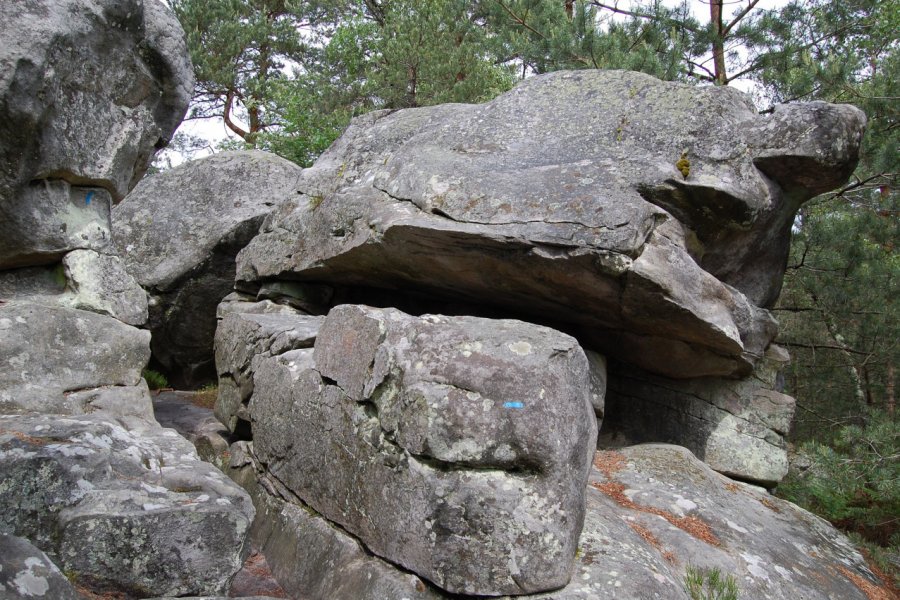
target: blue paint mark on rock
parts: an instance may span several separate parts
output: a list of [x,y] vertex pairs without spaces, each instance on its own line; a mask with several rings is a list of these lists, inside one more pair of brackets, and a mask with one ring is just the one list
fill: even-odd
[[520,402],[505,402],[503,406],[505,407],[503,408],[515,408],[519,409],[524,408],[524,403]]
[[90,205],[94,192],[90,190],[87,194],[85,201],[86,205]]

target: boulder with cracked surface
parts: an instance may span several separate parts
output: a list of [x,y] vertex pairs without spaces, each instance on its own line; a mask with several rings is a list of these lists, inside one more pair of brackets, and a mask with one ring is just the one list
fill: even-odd
[[[264,303],[235,302],[222,304],[232,306],[223,310],[223,316],[216,330],[216,363],[218,375],[218,394],[215,409],[215,416],[231,432],[248,439],[251,435],[251,419],[248,405],[254,390],[254,373],[262,359],[289,353],[302,363],[311,366],[311,353],[301,353],[301,349],[311,349],[324,317],[305,315],[286,306],[268,304]],[[231,312],[260,310],[266,312]]]
[[[392,290],[397,299],[412,291],[437,299],[458,301],[483,312],[485,307],[570,329],[588,346],[657,374],[674,378],[748,376],[777,331],[774,318],[763,308],[775,301],[781,284],[793,216],[803,200],[847,177],[856,163],[865,117],[854,107],[812,103],[767,116],[757,114],[748,97],[730,88],[700,88],[659,81],[643,74],[610,71],[557,72],[525,80],[509,92],[483,105],[451,105],[372,113],[356,119],[338,141],[300,178],[298,198],[270,214],[261,233],[239,254],[237,278],[241,290],[283,279]],[[684,152],[692,164],[686,178],[675,165]],[[800,123],[804,125],[802,137],[793,136]]]
[[259,151],[221,152],[145,179],[112,211],[113,241],[128,270],[151,297],[149,327],[153,334],[152,350],[159,367],[175,385],[191,387],[214,378],[213,340],[216,324],[216,307],[233,289],[236,253],[256,234],[265,215],[292,193],[302,170],[299,166],[275,155]]
[[790,360],[784,348],[773,345],[767,349],[764,359],[757,363],[753,376],[737,381],[719,378],[704,378],[687,381],[671,380],[619,364],[611,372],[606,416],[601,433],[601,445],[612,446],[651,442],[671,443],[686,447],[713,469],[734,478],[755,482],[761,485],[774,486],[788,473],[787,436],[795,408],[795,400],[777,389],[781,371]]
[[137,0],[38,0],[0,3],[0,118],[0,268],[56,263],[67,250],[79,248],[98,249],[109,242],[109,204],[122,199],[144,173],[156,151],[167,143],[188,107],[193,85],[193,75],[182,30],[174,15],[160,2]]
[[[755,486],[733,481],[711,470],[684,448],[657,443],[596,453],[585,498],[585,519],[569,583],[558,590],[522,597],[537,600],[690,600],[683,582],[688,566],[703,572],[715,569],[736,581],[739,597],[770,600],[827,599],[867,600],[892,596],[847,537],[822,519]],[[363,551],[358,539],[327,521],[299,501],[265,470],[253,453],[253,445],[242,442],[232,446],[230,474],[252,494],[259,510],[253,538],[271,553],[274,573],[288,592],[320,598],[458,598],[422,582],[391,563]],[[305,558],[312,547],[330,568],[321,569],[322,561]]]
[[0,490],[0,532],[26,537],[49,556],[60,568],[95,593],[117,593],[132,597],[222,594],[250,550],[244,541],[255,511],[247,494],[211,465],[199,461],[191,443],[156,423],[132,416],[112,418],[107,414],[68,416],[28,413],[17,415],[0,415],[0,466],[4,475]]
[[72,393],[108,386],[122,386],[129,387],[142,385],[141,372],[149,358],[149,332],[129,326],[114,318],[92,312],[13,299],[0,304],[0,361],[5,366],[0,372],[0,411],[27,410],[67,414],[81,412],[81,397],[72,397]]
[[56,264],[5,270],[0,270],[0,299],[26,301],[39,304],[84,310],[112,317],[128,325],[139,326],[147,322],[148,306],[145,292],[126,271],[118,256],[83,249],[70,251]]
[[436,600],[446,597],[438,589],[419,577],[371,554],[360,541],[318,514],[267,473],[254,455],[252,442],[239,441],[231,445],[229,465],[225,471],[252,496],[257,512],[251,531],[251,540],[264,553],[277,581],[291,596],[316,598],[320,600],[383,600],[389,598],[405,598],[409,600]]
[[548,328],[516,321],[430,315],[415,318],[396,310],[344,305],[333,308],[319,330],[313,350],[296,350],[257,361],[249,406],[256,453],[273,477],[320,514],[354,534],[372,552],[402,566],[449,592],[492,595],[534,593],[566,584],[583,518],[585,477],[596,442],[596,422],[590,402],[589,364],[575,339]]

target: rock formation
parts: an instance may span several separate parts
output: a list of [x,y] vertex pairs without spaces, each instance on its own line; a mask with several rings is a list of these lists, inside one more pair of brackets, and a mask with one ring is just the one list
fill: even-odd
[[0,529],[3,560],[0,593],[3,597],[79,597],[60,572],[87,592],[123,594],[127,597],[223,593],[248,552],[246,535],[255,511],[246,493],[213,467],[200,461],[191,444],[155,421],[147,387],[140,375],[150,356],[150,332],[136,328],[147,320],[147,295],[126,271],[111,245],[110,209],[142,176],[156,150],[166,144],[185,112],[194,81],[180,25],[162,3],[152,0],[37,0],[29,3],[0,3],[0,362]]
[[[249,401],[256,455],[281,482],[314,510],[358,536],[373,552],[420,574],[449,591],[470,594],[526,593],[552,589],[566,583],[583,517],[583,496],[588,467],[596,444],[596,428],[590,403],[590,380],[587,359],[575,339],[550,329],[516,321],[428,315],[417,319],[396,311],[345,305],[332,310],[318,331],[314,349],[290,350],[268,357],[258,353],[253,361],[253,394]],[[233,348],[245,337],[244,328],[232,324],[230,338],[217,341]],[[230,315],[224,323],[244,317],[258,331],[261,315]],[[297,317],[297,328],[307,328],[307,319]]]
[[[272,213],[263,230],[239,256],[237,279],[242,291],[279,279],[387,289],[398,297],[410,292],[517,315],[570,330],[588,346],[652,372],[677,379],[705,376],[747,377],[776,333],[775,319],[764,309],[777,297],[786,258],[790,225],[799,203],[824,186],[836,185],[852,172],[864,122],[863,113],[849,106],[812,104],[766,116],[758,115],[747,97],[732,89],[687,87],[627,72],[581,71],[530,78],[511,91],[484,105],[446,105],[405,111],[373,113],[355,120],[346,133],[300,178],[298,200]],[[686,180],[674,165],[685,149],[693,166]],[[820,126],[805,128],[805,137],[792,142],[794,124],[808,121]],[[801,185],[812,177],[821,184],[813,190]]]
[[[686,567],[716,568],[736,578],[744,596],[756,598],[864,598],[879,582],[845,538],[819,519],[737,478],[770,485],[782,478],[792,400],[778,391],[778,370],[787,357],[771,344],[777,325],[767,310],[779,293],[793,214],[806,198],[840,184],[853,168],[865,118],[856,109],[819,103],[787,106],[763,117],[733,89],[684,87],[625,72],[559,73],[532,78],[490,103],[378,112],[359,118],[313,168],[303,170],[260,152],[225,154],[148,179],[129,194],[184,114],[193,84],[181,30],[162,3],[151,0],[39,0],[0,4],[0,431],[0,595],[76,597],[80,590],[144,598],[223,594],[248,552],[249,531],[289,593],[317,598],[432,599],[477,595],[566,599],[688,598],[681,582]],[[189,442],[157,422],[141,371],[153,353],[183,383],[195,382],[209,366],[213,323],[216,318],[217,416],[236,441],[229,447],[203,410],[178,411],[180,427],[247,492],[199,457]],[[595,452],[599,425],[607,442],[672,441]]]
[[155,361],[174,386],[189,387],[215,379],[213,348],[216,306],[233,288],[235,256],[256,234],[263,219],[275,205],[294,191],[302,168],[279,157],[258,151],[223,153],[189,163],[142,181],[112,212],[114,244],[128,271],[150,295],[149,329],[152,333],[151,347]]
[[[235,294],[221,304],[215,345],[220,390],[215,414],[241,441],[231,447],[230,474],[252,493],[259,514],[252,531],[285,589],[319,598],[445,598],[455,594],[522,595],[538,598],[688,598],[681,581],[687,565],[731,573],[749,598],[862,598],[877,579],[845,538],[821,521],[751,485],[731,481],[709,468],[746,481],[774,485],[786,474],[785,436],[793,413],[793,399],[779,392],[778,373],[788,357],[772,343],[778,325],[767,310],[780,290],[793,215],[803,201],[842,182],[854,168],[865,119],[855,108],[818,103],[783,107],[768,116],[758,115],[747,98],[731,89],[682,87],[635,73],[583,71],[534,77],[484,106],[453,105],[375,113],[358,118],[313,167],[300,173],[296,195],[268,215],[259,234],[238,254]],[[596,423],[602,424],[604,443],[673,442],[680,446],[644,445],[597,453],[586,496],[581,496]],[[687,174],[676,165],[682,155],[691,161]]]
[[[585,519],[569,584],[556,591],[517,597],[544,600],[641,600],[647,598],[691,600],[682,583],[686,566],[706,570],[715,568],[737,580],[740,598],[871,600],[866,591],[884,590],[848,539],[823,520],[756,487],[733,481],[712,471],[681,446],[643,445],[596,454],[585,499]],[[277,578],[289,592],[324,600],[402,598],[425,600],[457,598],[367,552],[353,536],[297,502],[291,495],[278,496],[279,482],[246,450],[253,445],[243,442],[232,447],[233,476],[251,492],[259,510],[253,536],[265,550]]]

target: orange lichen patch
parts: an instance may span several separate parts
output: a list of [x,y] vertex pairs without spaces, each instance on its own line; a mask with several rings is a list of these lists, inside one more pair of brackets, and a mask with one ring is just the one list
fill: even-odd
[[696,516],[674,517],[674,515],[661,515],[671,523],[694,537],[703,541],[712,546],[720,546],[720,541],[716,538],[708,524]]
[[898,598],[900,598],[900,589],[897,588],[898,580],[884,572],[874,561],[870,553],[864,546],[859,549],[866,561],[867,565],[872,572],[882,583],[884,587],[888,589]]
[[724,486],[727,491],[728,491],[732,493],[736,493],[740,488],[739,484],[733,483],[728,483]]
[[767,498],[759,498],[760,503],[761,503],[772,511],[777,513],[781,513],[781,509],[772,501]]
[[634,502],[624,494],[625,485],[617,482],[609,482],[604,484],[594,483],[590,485],[602,492],[622,507],[663,517],[671,524],[692,536],[713,546],[720,546],[720,542],[713,533],[709,525],[696,516],[679,517],[665,510],[653,507],[642,506]]
[[668,562],[671,564],[676,565],[678,564],[678,562],[674,552],[670,551],[665,551],[663,554],[663,558]]
[[852,572],[848,569],[842,566],[836,566],[840,572],[857,586],[860,590],[864,592],[869,600],[897,600],[898,596],[895,592],[883,586],[879,586],[872,583],[859,575]]
[[0,430],[0,435],[8,434],[24,442],[34,445],[47,445],[51,440],[43,438],[34,437],[19,431]]
[[595,453],[593,463],[594,467],[598,469],[608,480],[612,479],[612,476],[626,467],[627,462],[624,456],[620,453],[613,451],[599,451]]

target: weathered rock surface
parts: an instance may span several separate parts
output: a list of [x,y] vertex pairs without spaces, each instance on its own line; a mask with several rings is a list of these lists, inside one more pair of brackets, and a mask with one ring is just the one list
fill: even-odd
[[[557,591],[520,597],[547,600],[690,600],[682,581],[688,565],[704,570],[718,568],[724,575],[736,578],[740,597],[764,600],[868,600],[866,589],[887,592],[846,537],[823,520],[756,487],[735,482],[710,470],[684,448],[653,444],[597,453],[587,492],[585,521],[569,584]],[[266,474],[247,443],[232,445],[232,476],[252,493],[259,512],[253,527],[254,539],[268,552],[275,576],[290,594],[325,599],[352,597],[361,599],[394,598],[428,599],[453,597],[387,562],[363,551],[358,540],[299,502],[277,480]]]
[[527,593],[556,588],[567,583],[583,516],[584,482],[596,439],[596,422],[591,405],[588,361],[575,339],[550,329],[511,320],[435,316],[412,317],[398,311],[345,305],[332,309],[318,333],[314,350],[294,350],[256,361],[249,409],[256,453],[273,477],[324,517],[358,536],[369,550],[454,593],[482,594]]
[[789,430],[795,407],[795,399],[777,391],[777,378],[790,359],[782,348],[773,345],[768,349],[764,358],[758,362],[753,376],[739,381],[717,378],[706,378],[684,381],[666,379],[619,364],[613,371],[609,381],[608,409],[601,433],[601,446],[628,445],[651,441],[671,443],[686,447],[713,469],[730,476],[771,486],[780,481],[788,472],[787,445],[784,438]]
[[25,539],[0,532],[0,600],[31,600],[43,598],[47,600],[80,600],[81,596],[53,562],[41,551]]
[[[251,421],[248,405],[254,390],[254,372],[262,360],[269,357],[282,355],[294,350],[311,349],[323,321],[323,317],[303,315],[290,307],[274,305],[267,303],[249,303],[241,302],[232,307],[220,309],[223,316],[215,335],[216,361],[218,376],[218,396],[215,408],[216,417],[231,432],[246,438],[250,437]],[[311,352],[304,355],[308,366],[312,367]],[[229,312],[238,310],[259,310],[265,312]]]
[[136,0],[37,0],[25,3],[0,3],[0,102],[0,268],[55,263],[66,251],[78,248],[97,249],[109,241],[108,217],[110,200],[120,200],[142,176],[156,150],[166,144],[184,114],[192,92],[193,77],[182,31],[174,15],[159,2]]
[[77,403],[67,397],[68,393],[109,386],[138,386],[141,382],[141,371],[149,359],[149,333],[124,324],[116,319],[91,312],[14,300],[0,304],[0,362],[4,367],[0,372],[0,410],[17,408],[44,412],[70,413],[79,411],[73,408]]
[[[682,86],[627,72],[582,71],[555,73],[526,80],[515,89],[482,106],[452,105],[370,114],[355,120],[345,134],[300,178],[298,199],[272,212],[259,236],[238,256],[238,286],[245,291],[281,279],[394,290],[397,301],[410,291],[469,304],[477,312],[488,306],[544,322],[569,326],[589,347],[668,377],[747,376],[775,334],[775,320],[761,307],[773,303],[780,287],[793,215],[803,200],[845,178],[854,167],[865,118],[850,106],[802,105],[768,116],[758,115],[747,97],[731,89]],[[686,179],[674,165],[685,150],[692,166]],[[802,187],[815,178],[816,188]]]
[[127,324],[138,326],[146,323],[148,312],[146,293],[126,271],[120,259],[113,255],[102,254],[92,250],[73,250],[64,256],[61,263],[36,267],[28,267],[0,271],[0,299],[13,299],[41,304],[79,309],[94,312],[112,317]]
[[[318,600],[382,600],[388,598],[407,598],[411,600],[432,600],[445,597],[441,592],[415,575],[373,556],[360,542],[301,502],[277,480],[267,475],[252,453],[252,443],[239,442],[231,446],[231,467],[228,472],[253,498],[257,513],[251,531],[252,540],[264,553],[276,579],[292,596],[314,598]],[[278,489],[291,500],[285,500],[278,494]]]
[[174,384],[190,386],[214,378],[213,338],[216,325],[216,306],[233,289],[236,255],[257,232],[264,217],[275,205],[293,192],[302,169],[295,164],[274,155],[259,151],[243,151],[217,154],[145,179],[112,211],[113,240],[129,271],[152,296],[149,326],[153,334],[152,348],[155,358]]
[[581,542],[578,572],[573,578],[579,589],[567,588],[552,596],[558,600],[585,598],[626,600],[647,598],[688,599],[681,580],[687,564],[703,569],[716,568],[737,580],[741,597],[765,600],[867,599],[864,586],[880,587],[881,583],[867,566],[865,560],[846,537],[823,520],[756,487],[734,482],[710,469],[682,447],[659,445],[642,445],[598,454],[587,501],[587,516]]
[[215,417],[212,410],[192,403],[194,392],[177,392],[173,391],[156,393],[152,399],[154,416],[161,426],[173,429],[192,443],[201,459],[222,468],[226,465],[224,459],[227,455],[229,446],[229,432]]
[[255,511],[248,496],[215,468],[199,460],[191,444],[172,431],[133,417],[114,421],[104,414],[75,416],[25,414],[0,416],[0,462],[4,476],[0,489],[0,532],[26,537],[50,556],[61,569],[95,592],[119,592],[140,597],[158,595],[221,594],[246,557],[245,537]]

